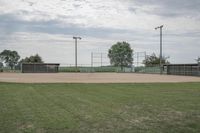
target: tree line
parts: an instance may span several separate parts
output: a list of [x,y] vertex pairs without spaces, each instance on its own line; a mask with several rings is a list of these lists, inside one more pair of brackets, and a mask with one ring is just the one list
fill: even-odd
[[[133,63],[133,54],[134,50],[131,47],[129,43],[125,42],[117,42],[116,44],[112,45],[110,49],[108,51],[108,56],[110,60],[111,65],[114,66],[121,67],[122,70],[123,68],[124,67],[131,67]],[[42,57],[37,54],[33,55],[29,57],[25,57],[25,58],[20,60],[20,56],[17,51],[7,50],[5,50],[0,53],[0,68],[2,68],[4,64],[12,70],[17,67],[20,67],[22,63],[44,63],[44,60],[43,62]],[[147,57],[143,62],[146,65],[144,66],[158,65],[160,61],[160,58],[153,53],[153,54]],[[167,64],[170,62],[166,59],[168,59],[168,57],[163,57],[162,62],[163,64]]]
[[[108,56],[110,60],[111,65],[114,66],[121,67],[122,70],[123,68],[124,67],[128,67],[132,66],[133,62],[133,54],[134,50],[131,47],[129,43],[125,42],[117,42],[116,44],[112,45],[110,49],[108,51]],[[41,56],[38,55],[38,54],[30,56],[20,60],[20,56],[17,51],[5,50],[0,53],[0,68],[3,67],[4,64],[12,69],[13,69],[17,66],[19,66],[23,63],[44,63]],[[160,63],[160,57],[154,53],[149,56],[146,57],[144,61],[143,59],[143,64],[146,66],[152,66],[159,65]],[[169,60],[168,62],[169,57],[167,57],[163,56],[161,61],[163,65],[164,64],[170,64]],[[200,57],[199,57],[196,59],[197,63],[200,63]]]
[[[108,52],[108,56],[110,59],[110,61],[111,65],[116,66],[120,66],[122,71],[123,67],[128,67],[132,66],[133,62],[133,54],[134,50],[131,47],[129,43],[125,42],[117,42],[116,44],[112,45]],[[152,66],[159,65],[160,63],[160,57],[154,53],[149,56],[148,56],[143,60],[143,64],[146,66]],[[169,57],[164,57],[166,56],[162,57],[162,64],[169,64],[170,62],[168,60]]]
[[1,52],[0,55],[0,67],[1,69],[4,65],[5,64],[8,68],[9,66],[11,70],[15,69],[16,67],[20,67],[22,63],[44,63],[42,59],[42,57],[37,54],[25,58],[20,60],[20,56],[17,51],[7,50],[5,50]]

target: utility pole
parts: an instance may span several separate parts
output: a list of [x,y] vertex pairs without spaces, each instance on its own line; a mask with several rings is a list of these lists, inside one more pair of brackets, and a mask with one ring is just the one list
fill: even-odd
[[146,54],[144,56],[145,60],[144,64],[145,72],[146,74],[146,69],[147,65],[146,62],[147,58],[147,54],[145,50],[144,54]]
[[77,70],[77,42],[78,38],[80,40],[83,38],[79,37],[73,37],[74,40],[75,38],[75,66]]
[[137,52],[137,67],[139,67],[139,52]]
[[101,53],[101,66],[102,68],[103,60],[103,53]]
[[164,73],[163,72],[162,65],[162,31],[163,25],[156,27],[155,30],[160,29],[160,74]]
[[92,68],[93,70],[93,51],[91,54],[91,67],[90,72],[93,72]]

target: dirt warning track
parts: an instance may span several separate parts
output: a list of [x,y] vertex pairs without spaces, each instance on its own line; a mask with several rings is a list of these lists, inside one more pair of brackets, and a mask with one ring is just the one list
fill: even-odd
[[189,82],[200,82],[200,77],[182,76],[163,75],[151,74],[145,74],[125,73],[46,73],[42,74],[18,73],[0,73],[0,82],[4,82],[23,83],[162,83]]

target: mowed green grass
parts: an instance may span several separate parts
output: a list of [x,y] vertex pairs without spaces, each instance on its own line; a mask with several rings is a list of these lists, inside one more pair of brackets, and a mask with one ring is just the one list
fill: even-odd
[[26,84],[4,83],[0,83],[0,133],[80,133],[131,133],[135,132],[146,133],[196,133],[200,132],[200,83],[196,83],[150,84]]

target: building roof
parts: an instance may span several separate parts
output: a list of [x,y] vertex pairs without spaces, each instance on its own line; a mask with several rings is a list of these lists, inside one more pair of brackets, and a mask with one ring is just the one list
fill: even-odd
[[200,64],[195,63],[197,64],[192,63],[194,64],[166,64],[163,66],[198,66]]
[[58,63],[23,63],[21,64],[30,65],[61,65]]

